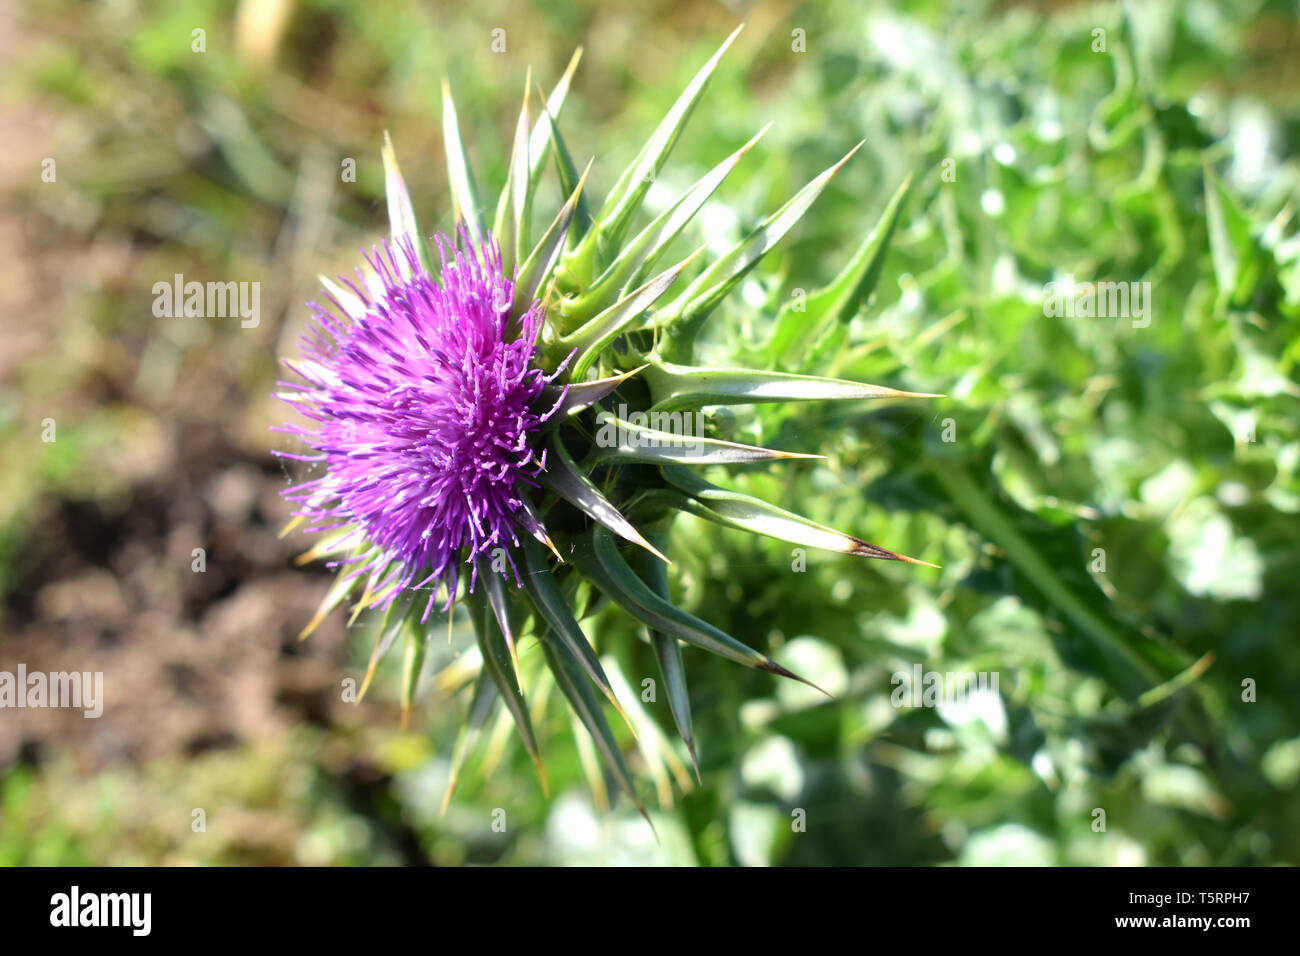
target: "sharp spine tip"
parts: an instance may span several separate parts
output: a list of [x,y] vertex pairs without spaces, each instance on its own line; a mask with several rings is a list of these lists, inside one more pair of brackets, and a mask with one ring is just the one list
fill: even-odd
[[769,658],[765,658],[765,663],[759,666],[759,669],[800,682],[816,690],[824,695],[829,699],[834,699],[833,695],[811,681],[798,675],[779,664]]

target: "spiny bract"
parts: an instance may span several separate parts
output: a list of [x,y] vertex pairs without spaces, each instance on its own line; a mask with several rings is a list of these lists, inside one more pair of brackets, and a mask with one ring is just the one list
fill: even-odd
[[[537,639],[550,677],[560,687],[610,773],[644,812],[596,689],[626,718],[611,681],[572,610],[600,593],[643,622],[659,663],[674,722],[691,756],[697,759],[680,644],[691,645],[771,673],[801,680],[771,659],[669,602],[663,547],[668,523],[679,512],[801,545],[863,556],[920,563],[699,478],[688,467],[808,457],[681,432],[681,412],[728,404],[922,397],[888,388],[778,371],[797,338],[853,317],[872,288],[908,189],[904,182],[876,227],[833,283],[777,316],[765,370],[691,366],[696,335],[708,315],[807,209],[851,154],[816,178],[727,252],[701,269],[695,254],[656,272],[656,262],[759,137],[716,166],[629,240],[629,227],[734,33],[696,75],[595,213],[556,122],[581,50],[531,123],[527,88],[504,185],[490,228],[461,142],[451,94],[444,82],[444,130],[458,249],[437,236],[441,267],[436,269],[388,140],[383,149],[392,241],[367,258],[358,283],[322,281],[329,309],[312,304],[315,322],[293,369],[303,381],[281,393],[310,423],[292,427],[324,474],[289,490],[300,523],[327,536],[303,558],[329,557],[339,578],[303,635],[360,588],[353,616],[369,606],[385,612],[362,691],[399,633],[406,637],[403,713],[407,713],[429,633],[424,624],[436,594],[467,603],[483,660],[453,759],[451,790],[481,726],[503,702],[546,785],[520,678],[519,641]],[[551,156],[566,202],[535,243],[531,216],[536,189]],[[691,282],[672,298],[666,293],[690,270]],[[596,429],[596,415],[615,429]]]

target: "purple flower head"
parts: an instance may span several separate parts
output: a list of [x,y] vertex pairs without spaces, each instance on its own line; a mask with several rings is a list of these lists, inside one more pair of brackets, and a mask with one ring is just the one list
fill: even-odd
[[[348,544],[366,543],[350,575],[368,574],[372,606],[386,606],[407,587],[431,589],[426,618],[440,582],[448,586],[448,607],[455,593],[462,548],[473,568],[476,556],[517,541],[516,529],[545,536],[524,492],[546,463],[529,441],[551,410],[536,408],[548,377],[532,365],[543,312],[535,302],[514,322],[510,317],[515,284],[504,274],[498,245],[489,238],[478,251],[464,254],[441,233],[434,238],[443,264],[437,281],[426,272],[409,243],[396,251],[386,243],[365,258],[376,274],[358,285],[342,280],[361,302],[352,308],[353,319],[334,295],[325,294],[332,310],[310,302],[314,322],[300,343],[304,359],[289,366],[307,382],[282,397],[315,424],[279,429],[300,436],[313,453],[285,456],[324,464],[324,474],[285,491],[313,532],[350,528]],[[475,248],[462,231],[465,248]]]

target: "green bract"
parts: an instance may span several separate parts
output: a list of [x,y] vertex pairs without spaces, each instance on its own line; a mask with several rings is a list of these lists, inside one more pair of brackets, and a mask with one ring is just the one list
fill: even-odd
[[[680,761],[636,703],[618,699],[623,675],[607,673],[579,622],[602,595],[641,622],[657,658],[674,723],[693,761],[697,759],[682,644],[787,678],[803,679],[669,600],[663,547],[668,526],[678,512],[800,545],[867,557],[921,563],[813,522],[770,503],[702,481],[692,466],[812,458],[733,442],[680,427],[705,406],[930,397],[883,387],[778,370],[797,366],[798,341],[850,320],[872,291],[907,193],[906,182],[835,281],[774,318],[764,368],[694,367],[695,337],[722,300],[801,217],[857,147],[775,210],[734,247],[709,262],[699,251],[677,262],[661,263],[674,240],[760,137],[726,158],[636,233],[632,231],[649,191],[735,33],[696,75],[601,203],[591,200],[557,123],[579,55],[533,119],[526,90],[504,183],[493,211],[484,206],[460,137],[451,93],[444,83],[443,127],[456,223],[475,241],[487,231],[499,241],[506,269],[517,268],[514,315],[541,299],[547,310],[538,353],[548,374],[568,361],[567,370],[544,397],[560,408],[542,427],[547,466],[531,505],[545,530],[550,551],[529,538],[511,557],[524,575],[522,589],[482,566],[474,593],[464,593],[483,659],[452,761],[451,791],[475,740],[495,709],[505,706],[538,770],[544,774],[519,654],[521,640],[540,642],[544,664],[530,673],[558,687],[590,740],[578,739],[582,756],[594,753],[640,808],[633,782],[603,708],[609,702],[654,756],[646,761],[658,775],[665,765],[684,783]],[[363,689],[399,635],[405,640],[403,707],[408,710],[430,633],[400,600],[385,612]],[[383,151],[393,238],[412,243],[427,269],[430,255],[389,141]],[[551,164],[567,199],[539,236],[531,229],[537,185]],[[342,572],[314,622],[352,596]],[[326,541],[308,556],[353,554]],[[357,613],[374,598],[367,590],[357,598]],[[325,281],[345,307],[349,294]]]

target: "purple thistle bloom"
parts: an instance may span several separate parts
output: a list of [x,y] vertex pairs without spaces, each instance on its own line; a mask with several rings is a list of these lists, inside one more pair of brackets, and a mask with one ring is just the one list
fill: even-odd
[[456,592],[461,549],[467,548],[473,589],[477,556],[495,547],[518,543],[518,527],[545,540],[545,534],[524,493],[545,466],[545,455],[536,456],[529,439],[552,412],[535,408],[549,377],[532,365],[543,312],[535,301],[516,322],[509,319],[515,284],[504,275],[499,248],[490,238],[478,255],[462,253],[442,234],[434,236],[443,265],[437,282],[425,271],[409,243],[395,253],[387,243],[366,258],[383,286],[369,291],[342,280],[361,301],[366,314],[354,322],[334,295],[325,294],[333,310],[309,302],[315,323],[300,345],[305,360],[289,366],[308,383],[281,397],[317,425],[278,429],[299,436],[315,454],[283,456],[324,463],[325,474],[285,491],[313,532],[350,528],[348,543],[368,542],[350,576],[368,574],[373,606],[387,607],[406,588],[431,588],[426,618],[440,582],[447,584],[449,608]]

